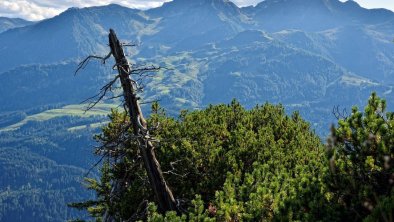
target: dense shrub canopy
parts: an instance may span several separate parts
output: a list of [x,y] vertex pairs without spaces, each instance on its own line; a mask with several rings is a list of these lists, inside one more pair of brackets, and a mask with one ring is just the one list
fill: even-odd
[[178,174],[187,176],[182,179],[173,174],[167,177],[176,194],[184,198],[191,199],[198,193],[206,204],[211,203],[217,210],[215,217],[221,220],[249,220],[253,221],[265,219],[294,219],[311,220],[325,217],[322,207],[326,201],[325,192],[322,179],[327,169],[324,154],[324,149],[319,140],[310,129],[308,125],[296,112],[290,117],[285,114],[283,107],[266,104],[246,111],[238,102],[234,101],[229,105],[210,106],[205,110],[187,113],[183,113],[178,121],[166,117],[162,115],[153,115],[151,120],[160,122],[162,128],[156,132],[156,138],[170,141],[161,143],[157,152],[160,158],[164,169],[171,169],[170,163],[176,160],[181,161],[176,168]]
[[393,191],[394,179],[394,113],[386,112],[386,102],[373,93],[368,102],[363,114],[357,107],[353,107],[351,115],[338,121],[338,127],[333,129],[333,135],[329,142],[329,155],[331,167],[331,172],[328,183],[337,203],[341,205],[344,210],[341,214],[343,219],[354,220],[361,220],[365,218],[369,215],[368,220],[375,221],[393,221],[394,211],[394,191]]
[[[355,107],[350,115],[339,120],[337,127],[333,127],[326,149],[319,139],[310,129],[309,124],[302,120],[298,113],[294,113],[290,116],[286,115],[282,106],[267,104],[246,111],[236,100],[228,105],[212,105],[203,110],[189,112],[184,110],[177,119],[168,117],[158,104],[152,105],[152,113],[148,121],[151,128],[151,137],[156,146],[156,153],[167,181],[177,199],[182,211],[178,215],[174,212],[168,212],[164,215],[158,212],[135,141],[127,129],[129,122],[125,113],[113,111],[110,117],[111,121],[96,138],[104,145],[104,149],[96,150],[98,154],[107,156],[102,172],[101,181],[87,179],[88,187],[97,191],[97,200],[74,204],[75,207],[86,208],[99,221],[107,208],[118,220],[179,221],[362,221],[393,221],[394,209],[394,169],[394,114],[386,111],[386,102],[373,93],[363,114]],[[116,178],[125,178],[127,182],[122,197],[110,197],[111,183]],[[120,152],[127,157],[123,162],[118,162]]]
[[[204,110],[189,112],[185,111],[176,119],[166,116],[163,110],[155,104],[148,124],[156,129],[151,134],[156,144],[156,152],[167,181],[175,194],[182,204],[185,211],[184,218],[203,217],[224,221],[289,220],[295,219],[304,220],[329,219],[335,215],[326,204],[329,199],[324,186],[324,176],[328,170],[328,165],[325,160],[325,150],[319,139],[310,129],[309,124],[302,120],[297,112],[287,117],[282,106],[266,104],[246,111],[238,102],[234,101],[229,105],[220,105],[210,106]],[[117,148],[127,148],[129,157],[128,163],[117,163],[111,168],[106,168],[104,174],[110,177],[128,176],[130,182],[125,193],[116,206],[111,206],[121,219],[136,216],[144,201],[154,202],[153,196],[146,179],[145,173],[138,157],[138,150],[131,139],[126,141]],[[114,111],[111,116],[112,121],[98,138],[103,144],[116,134],[127,122],[125,114]],[[89,208],[93,212],[102,212],[102,205]],[[159,214],[151,213],[151,218],[160,218]],[[104,193],[98,193],[105,204]]]

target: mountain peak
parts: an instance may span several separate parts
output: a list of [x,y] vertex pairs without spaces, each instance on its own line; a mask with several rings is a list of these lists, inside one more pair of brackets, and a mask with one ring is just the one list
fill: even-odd
[[167,19],[172,18],[176,18],[180,16],[190,17],[193,20],[191,17],[200,17],[200,21],[210,19],[216,20],[218,16],[222,20],[239,20],[242,16],[241,10],[232,2],[228,0],[172,0],[174,1],[167,2],[162,5],[162,7],[156,8],[151,9],[146,11],[147,14],[156,17],[162,17]]
[[239,8],[232,2],[228,0],[175,0],[168,2],[164,3],[162,7],[156,8],[148,11],[167,11],[168,13],[172,13],[178,11],[186,9],[206,7],[222,10],[227,9],[238,10]]
[[267,7],[276,5],[287,6],[300,6],[317,7],[315,6],[325,7],[329,6],[333,4],[338,4],[342,3],[338,0],[266,0],[261,2],[256,5],[256,8],[263,7]]
[[387,12],[386,10],[371,10],[363,8],[355,2],[351,0],[344,2],[337,0],[265,0],[257,5],[252,9],[250,8],[243,11],[256,20],[266,29],[272,31],[278,31],[286,29],[303,29],[309,31],[320,31],[343,25],[356,24],[377,24],[394,18],[394,13]]
[[181,4],[183,5],[188,4],[186,5],[201,4],[235,4],[228,0],[175,0],[168,2],[164,3],[164,5],[175,4]]

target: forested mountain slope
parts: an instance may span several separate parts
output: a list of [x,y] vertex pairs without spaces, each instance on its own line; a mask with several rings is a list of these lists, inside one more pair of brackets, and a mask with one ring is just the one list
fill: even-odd
[[[180,109],[201,109],[212,103],[228,103],[235,97],[248,108],[267,102],[283,104],[287,112],[298,110],[323,139],[327,135],[330,124],[336,120],[331,111],[337,105],[350,111],[350,105],[361,105],[373,91],[386,98],[389,104],[394,104],[392,86],[394,82],[394,13],[387,10],[366,10],[352,1],[343,3],[337,0],[266,0],[253,7],[240,8],[231,2],[223,0],[173,0],[158,8],[146,10],[129,9],[115,4],[105,6],[85,8],[71,8],[55,17],[0,33],[0,98],[0,147],[3,153],[8,149],[15,153],[28,153],[26,162],[30,161],[30,156],[54,165],[53,170],[71,177],[64,189],[72,187],[78,193],[82,188],[74,183],[79,173],[90,166],[85,162],[94,163],[91,155],[75,157],[80,152],[93,146],[92,135],[107,120],[105,116],[111,107],[118,107],[118,101],[108,101],[91,114],[83,116],[83,109],[87,105],[68,106],[78,104],[96,93],[114,73],[111,60],[104,64],[92,62],[74,77],[77,64],[90,54],[104,56],[108,53],[107,38],[109,28],[113,28],[125,43],[137,43],[137,47],[127,49],[127,54],[135,64],[156,64],[167,68],[144,80],[145,89],[141,100],[145,102],[156,100],[173,116],[177,116]],[[63,220],[79,212],[69,213],[65,205],[68,200],[63,192],[61,198],[57,198],[61,211],[51,211],[50,205],[40,204],[36,219],[49,218],[59,218]],[[7,201],[17,200],[22,188],[13,186],[11,179],[0,186],[0,192]],[[7,164],[17,155],[11,155],[9,160],[0,160],[0,177],[7,178],[6,174],[23,175],[17,165]],[[30,180],[14,179],[22,182],[25,190],[48,189],[36,180],[52,181],[46,172],[39,176],[33,176],[30,188],[26,185]],[[0,220],[14,217],[28,202],[16,206],[2,208]],[[68,171],[69,167],[78,167],[77,171]]]

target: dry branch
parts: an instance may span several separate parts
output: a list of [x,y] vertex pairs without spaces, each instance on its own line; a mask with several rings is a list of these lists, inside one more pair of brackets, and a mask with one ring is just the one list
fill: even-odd
[[[175,199],[170,188],[168,186],[154,151],[154,146],[151,142],[156,141],[150,137],[148,128],[140,107],[139,98],[136,93],[143,91],[143,81],[146,77],[150,77],[152,72],[156,72],[163,68],[159,66],[154,66],[134,67],[130,65],[123,51],[123,46],[135,46],[135,44],[124,44],[120,43],[114,31],[111,28],[109,36],[109,44],[111,51],[107,56],[103,57],[91,55],[86,58],[79,64],[75,73],[86,67],[90,60],[95,59],[100,59],[104,64],[111,55],[115,58],[115,64],[113,68],[118,70],[118,74],[109,82],[101,88],[99,93],[87,99],[83,102],[91,101],[85,111],[90,110],[106,97],[109,92],[113,92],[114,86],[119,79],[123,92],[121,95],[113,96],[109,99],[123,97],[123,106],[131,121],[125,126],[121,124],[121,128],[117,130],[115,137],[108,140],[100,138],[104,144],[96,149],[96,154],[103,156],[94,166],[96,166],[106,157],[114,159],[114,164],[121,163],[126,155],[128,144],[131,141],[136,142],[139,149],[139,154],[137,159],[142,159],[148,176],[149,182],[157,201],[160,211],[179,211],[179,203]],[[112,181],[112,186],[110,202],[116,201],[116,197],[121,197],[125,189],[125,185],[129,179],[126,172],[123,178],[119,178]],[[104,221],[116,221],[115,215],[113,215],[107,210],[103,216]],[[138,77],[137,80],[131,79],[132,75]],[[171,165],[173,169],[171,173],[176,174],[172,163]]]
[[91,55],[87,57],[80,63],[79,64],[76,71],[75,71],[74,75],[76,75],[80,70],[85,68],[88,64],[91,59],[97,59],[102,60],[102,63],[105,64],[106,60],[110,58],[111,54],[111,52],[104,57],[97,56],[93,55]]

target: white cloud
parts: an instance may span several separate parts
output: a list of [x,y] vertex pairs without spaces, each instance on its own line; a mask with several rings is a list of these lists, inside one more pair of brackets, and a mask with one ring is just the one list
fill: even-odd
[[52,17],[64,11],[68,8],[73,7],[89,7],[94,6],[107,5],[113,3],[119,4],[127,7],[134,8],[144,9],[162,6],[161,5],[165,2],[171,0],[0,0],[0,16],[11,17],[16,17],[23,18],[29,20],[40,20]]
[[357,0],[357,1],[362,7],[369,8],[386,8],[391,10],[394,11],[394,1],[392,0]]
[[0,3],[0,15],[12,17],[19,17],[24,18],[30,20],[40,20],[45,18],[52,17],[62,12],[62,10],[51,7],[43,7],[38,5],[31,1],[25,0],[1,0]]
[[255,5],[262,1],[263,0],[232,0],[232,2],[233,2],[239,6],[242,7],[251,5]]
[[119,4],[127,7],[136,8],[146,8],[157,7],[161,5],[162,5],[162,3],[166,1],[171,1],[169,0],[56,0],[58,1],[50,0],[29,0],[32,2],[40,6],[47,7],[59,8],[80,7],[89,7],[94,6],[107,5],[113,3]]

